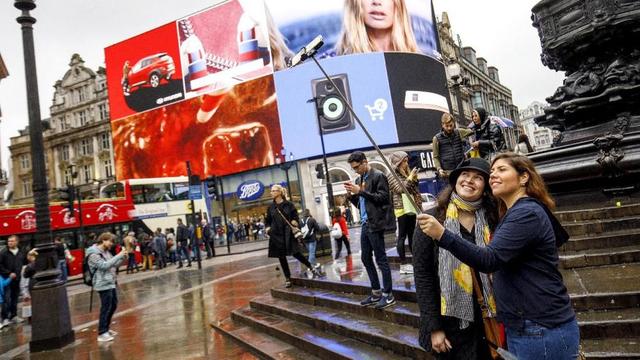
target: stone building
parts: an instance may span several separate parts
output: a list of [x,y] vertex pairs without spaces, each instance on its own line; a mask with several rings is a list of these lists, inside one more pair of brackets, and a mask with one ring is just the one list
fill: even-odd
[[[71,57],[68,71],[54,85],[55,90],[50,108],[51,117],[44,120],[46,129],[44,133],[46,170],[48,179],[50,199],[55,200],[58,195],[56,189],[71,184],[77,185],[83,198],[97,197],[100,186],[115,178],[113,170],[113,156],[105,69],[100,67],[96,72],[84,66],[84,61],[77,53]],[[23,129],[17,137],[12,137],[10,146],[12,173],[12,180],[14,184],[14,204],[32,203],[32,179],[28,129]]]
[[521,110],[519,116],[521,126],[524,132],[528,137],[531,144],[537,151],[551,147],[553,141],[554,131],[548,128],[538,126],[533,118],[544,115],[544,109],[547,105],[537,101],[533,101],[527,108]]
[[[463,126],[471,121],[471,110],[476,107],[484,107],[490,114],[518,121],[518,108],[513,104],[511,90],[500,82],[498,69],[494,66],[490,66],[485,58],[477,56],[476,51],[470,46],[463,46],[459,36],[455,40],[447,12],[443,12],[441,18],[437,24],[443,61],[448,65],[453,64],[458,64],[461,73],[459,77],[451,73],[451,67],[448,67],[449,87],[452,104],[453,114]],[[458,92],[461,99],[463,118],[459,118],[459,109]]]

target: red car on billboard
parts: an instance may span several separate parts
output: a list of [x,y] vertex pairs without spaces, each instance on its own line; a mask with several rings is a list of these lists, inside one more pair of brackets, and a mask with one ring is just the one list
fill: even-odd
[[129,96],[132,89],[148,86],[154,88],[158,87],[163,79],[170,80],[175,73],[175,64],[173,58],[166,53],[158,53],[140,59],[132,68],[127,60],[123,67],[122,89],[125,96]]

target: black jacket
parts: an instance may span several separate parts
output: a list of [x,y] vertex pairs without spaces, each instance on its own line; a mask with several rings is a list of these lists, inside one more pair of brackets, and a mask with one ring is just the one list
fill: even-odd
[[501,128],[496,124],[493,123],[488,119],[479,126],[473,124],[473,129],[475,136],[475,140],[479,142],[479,146],[480,156],[484,158],[493,153],[503,150],[505,146]]
[[305,224],[305,220],[307,226],[309,230],[307,234],[304,239],[305,242],[312,242],[317,241],[317,233],[320,231],[319,226],[317,222],[313,217],[310,216],[304,219],[303,219],[299,227],[303,227]]
[[[371,232],[384,231],[395,231],[396,225],[392,202],[390,194],[388,181],[385,175],[380,171],[371,167],[368,173],[364,189],[360,190],[359,194],[350,194],[349,199],[358,209],[360,206],[360,197],[365,198],[365,208],[367,213],[369,228]],[[356,184],[360,185],[362,181],[362,176],[356,179]]]
[[9,251],[8,247],[0,251],[0,275],[6,278],[12,273],[15,273],[17,277],[14,282],[19,283],[20,276],[21,274],[22,266],[27,264],[25,252],[18,248],[19,249],[16,255],[15,255]]
[[189,229],[183,224],[182,224],[177,227],[176,240],[179,242],[184,242],[188,241],[189,237]]
[[265,226],[269,228],[269,242],[268,257],[277,257],[290,256],[301,251],[301,249],[297,241],[294,237],[290,226],[287,222],[291,223],[293,221],[300,223],[299,216],[294,204],[287,200],[279,204],[273,202],[268,209],[265,219]]

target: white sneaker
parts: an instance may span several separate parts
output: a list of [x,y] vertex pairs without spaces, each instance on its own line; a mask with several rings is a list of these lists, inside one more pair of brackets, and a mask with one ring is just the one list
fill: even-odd
[[412,274],[414,273],[413,268],[414,267],[410,264],[400,265],[400,273],[403,274]]
[[5,328],[3,327],[9,326],[10,323],[8,319],[4,319],[4,320],[0,322],[0,329]]
[[108,332],[111,336],[115,336],[118,335],[118,332],[117,332],[113,330],[109,330]]
[[108,333],[110,332],[105,332],[97,337],[97,341],[100,342],[104,342],[113,341],[114,339],[115,338]]

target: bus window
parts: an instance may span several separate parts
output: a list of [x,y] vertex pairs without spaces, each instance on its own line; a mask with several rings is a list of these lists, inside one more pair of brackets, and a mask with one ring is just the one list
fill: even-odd
[[118,182],[104,186],[102,190],[101,191],[101,198],[118,198],[123,197],[125,196],[124,189],[124,185],[121,183]]
[[175,199],[178,200],[187,200],[189,197],[189,188],[188,183],[184,182],[186,183],[174,183],[173,186],[173,194]]
[[161,184],[152,184],[144,185],[144,198],[146,203],[159,202],[170,201],[174,199],[171,194],[170,183],[163,183]]
[[132,199],[134,204],[138,204],[145,203],[144,194],[144,185],[131,185]]

